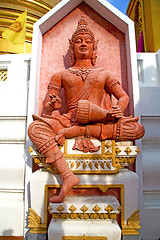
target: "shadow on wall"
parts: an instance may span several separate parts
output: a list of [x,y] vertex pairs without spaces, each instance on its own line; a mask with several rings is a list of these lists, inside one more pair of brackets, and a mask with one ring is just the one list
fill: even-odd
[[7,229],[2,232],[2,236],[12,236],[13,234],[13,229]]

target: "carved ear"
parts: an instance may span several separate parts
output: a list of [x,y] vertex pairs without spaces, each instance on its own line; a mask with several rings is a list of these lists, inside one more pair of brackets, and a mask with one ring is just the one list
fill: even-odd
[[69,39],[68,39],[70,47],[74,48],[73,47],[73,41]]
[[99,40],[98,40],[94,42],[93,51],[94,49],[91,61],[93,66],[95,65],[97,57],[97,53],[98,45]]
[[98,46],[99,40],[96,40],[94,44],[94,50],[97,50]]
[[70,58],[71,66],[74,66],[76,60],[75,57],[73,47],[74,49],[73,42],[73,41],[69,39],[68,38],[69,42],[70,47],[69,45],[70,53]]

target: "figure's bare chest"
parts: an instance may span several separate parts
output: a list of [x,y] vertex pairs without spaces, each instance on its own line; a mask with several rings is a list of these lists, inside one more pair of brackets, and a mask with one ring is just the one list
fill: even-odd
[[76,75],[74,75],[70,73],[66,75],[62,80],[63,87],[67,90],[68,88],[72,88],[73,89],[79,87],[77,86],[82,87],[84,82],[83,81],[81,77]]
[[99,77],[97,73],[97,75],[92,73],[93,72],[86,71],[82,72],[74,71],[69,71],[69,70],[65,72],[65,75],[63,75],[62,82],[63,87],[67,90],[68,89],[72,89],[74,92],[74,89],[78,89],[80,91],[83,86],[84,85],[88,85],[88,87],[95,88],[100,88],[98,89],[104,88],[104,80]]

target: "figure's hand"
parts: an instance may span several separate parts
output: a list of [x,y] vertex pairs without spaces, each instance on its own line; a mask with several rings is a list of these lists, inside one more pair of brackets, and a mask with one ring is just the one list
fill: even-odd
[[52,112],[52,111],[60,109],[61,105],[61,99],[55,94],[50,94],[49,96],[50,100],[51,101],[47,102],[45,106],[45,110],[48,112]]
[[54,109],[52,110],[55,110],[60,109],[61,105],[61,99],[59,98],[60,97],[55,94],[51,94],[49,95],[50,99],[49,105]]
[[113,117],[117,117],[115,118],[119,119],[123,117],[123,113],[121,107],[117,105],[116,106],[112,106],[112,109],[109,110],[109,114]]

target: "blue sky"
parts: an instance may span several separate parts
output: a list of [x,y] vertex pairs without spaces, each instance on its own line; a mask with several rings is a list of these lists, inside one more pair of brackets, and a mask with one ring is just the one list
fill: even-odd
[[110,3],[115,7],[125,14],[126,14],[126,10],[129,2],[129,0],[108,0],[109,4]]

